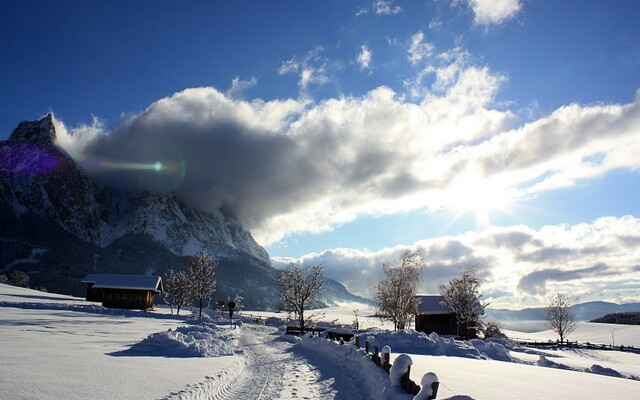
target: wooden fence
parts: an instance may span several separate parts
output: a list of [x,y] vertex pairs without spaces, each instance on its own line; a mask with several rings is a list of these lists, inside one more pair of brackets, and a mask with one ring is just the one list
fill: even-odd
[[[372,350],[369,341],[365,341],[363,348],[361,345],[361,341],[359,336],[356,336],[352,343],[359,349],[364,349],[365,354],[371,354],[371,359],[377,366],[390,373],[392,365],[390,362],[390,348],[387,346],[383,347],[383,351],[381,352],[377,345],[374,345]],[[419,393],[421,389],[419,385],[414,382],[410,379],[411,365],[408,365],[406,371],[401,378],[401,386],[405,391],[407,393],[415,396]],[[432,393],[427,399],[436,399],[439,386],[439,382],[437,381],[431,384]],[[343,338],[339,338],[339,343],[344,344]]]
[[524,339],[512,338],[513,341],[520,345],[535,347],[553,347],[574,348],[581,349],[602,350],[625,351],[640,354],[640,348],[632,346],[601,344],[596,344],[588,342],[568,341],[562,341],[564,342],[550,340],[546,341],[529,341]]
[[[365,354],[370,355],[372,362],[384,370],[389,374],[392,366],[390,362],[390,348],[386,345],[381,353],[377,345],[372,347],[367,340],[362,348],[359,336],[355,336],[355,340],[351,340],[355,334],[334,332],[325,328],[305,328],[305,332],[301,332],[300,328],[296,326],[287,326],[286,330],[286,334],[291,334],[298,335],[309,332],[313,334],[318,333],[318,337],[323,333],[324,338],[337,342],[342,345],[351,341],[358,349],[364,349]],[[406,372],[401,376],[401,386],[407,393],[415,396],[419,393],[421,389],[419,385],[412,381],[410,378],[411,365],[409,365]],[[436,381],[431,384],[432,395],[427,398],[435,400],[439,386],[439,382]]]

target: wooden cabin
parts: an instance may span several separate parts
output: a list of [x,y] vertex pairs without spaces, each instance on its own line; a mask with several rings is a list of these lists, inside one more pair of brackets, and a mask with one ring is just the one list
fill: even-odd
[[100,297],[104,307],[111,308],[136,309],[146,310],[153,307],[155,294],[164,292],[161,278],[157,276],[128,275],[112,274],[100,274],[93,276],[90,275],[81,281],[87,283],[87,300],[89,300],[89,292],[91,291],[92,298]]
[[415,319],[415,327],[416,331],[420,331],[428,334],[434,332],[440,335],[457,335],[457,321],[454,313],[453,313],[440,303],[443,297],[439,295],[416,295],[419,303],[418,310]]
[[443,299],[441,295],[416,295],[419,302],[418,311],[415,317],[415,330],[429,334],[434,332],[440,335],[450,335],[463,336],[467,338],[477,338],[476,328],[459,325],[456,318],[456,314],[452,312],[447,308],[441,304]]

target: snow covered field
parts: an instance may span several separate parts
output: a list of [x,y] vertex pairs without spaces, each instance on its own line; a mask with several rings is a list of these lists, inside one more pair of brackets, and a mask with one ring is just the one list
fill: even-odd
[[[236,328],[220,319],[175,317],[162,308],[152,312],[109,310],[77,298],[0,285],[0,399],[231,399],[412,399],[410,395],[394,394],[387,375],[352,345],[340,345],[323,339],[283,337],[277,327],[246,324]],[[360,310],[359,319],[362,337],[379,345],[391,345],[393,359],[400,353],[409,353],[413,360],[412,379],[419,383],[425,372],[435,372],[441,381],[438,399],[532,399],[545,398],[561,400],[599,398],[640,399],[640,354],[616,351],[539,349],[525,348],[505,342],[487,344],[482,341],[458,342],[435,335],[428,336],[406,331],[395,333],[373,329],[377,319],[367,317],[368,311]],[[640,334],[640,327],[582,324],[576,334],[593,342],[607,342],[596,338],[610,337],[613,328],[616,344],[634,345]],[[354,321],[353,305],[324,310],[323,320],[349,324]],[[548,333],[529,334],[512,331],[513,336],[545,339]],[[265,318],[276,314],[261,313]]]

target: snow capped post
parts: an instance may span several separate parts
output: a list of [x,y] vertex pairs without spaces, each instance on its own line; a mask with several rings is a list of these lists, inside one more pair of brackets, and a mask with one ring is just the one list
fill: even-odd
[[418,394],[414,396],[413,400],[431,400],[436,398],[439,385],[438,377],[435,373],[429,372],[424,375],[421,380],[421,385],[422,387]]
[[389,371],[391,367],[390,362],[390,356],[391,350],[390,346],[386,345],[382,348],[381,352],[382,354],[381,367],[386,370]]
[[404,374],[410,373],[410,368],[412,364],[412,359],[407,354],[402,354],[397,357],[392,366],[389,372],[390,374],[390,380],[391,386],[397,386],[401,385],[401,381]]

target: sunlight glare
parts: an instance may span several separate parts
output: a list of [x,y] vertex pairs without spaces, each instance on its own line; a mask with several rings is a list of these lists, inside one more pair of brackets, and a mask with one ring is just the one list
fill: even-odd
[[512,196],[511,191],[495,180],[489,179],[476,172],[467,172],[456,179],[453,183],[447,190],[447,204],[445,206],[453,211],[454,217],[452,224],[468,213],[473,213],[475,216],[477,228],[484,228],[491,225],[489,213],[492,210],[506,212],[510,211]]

